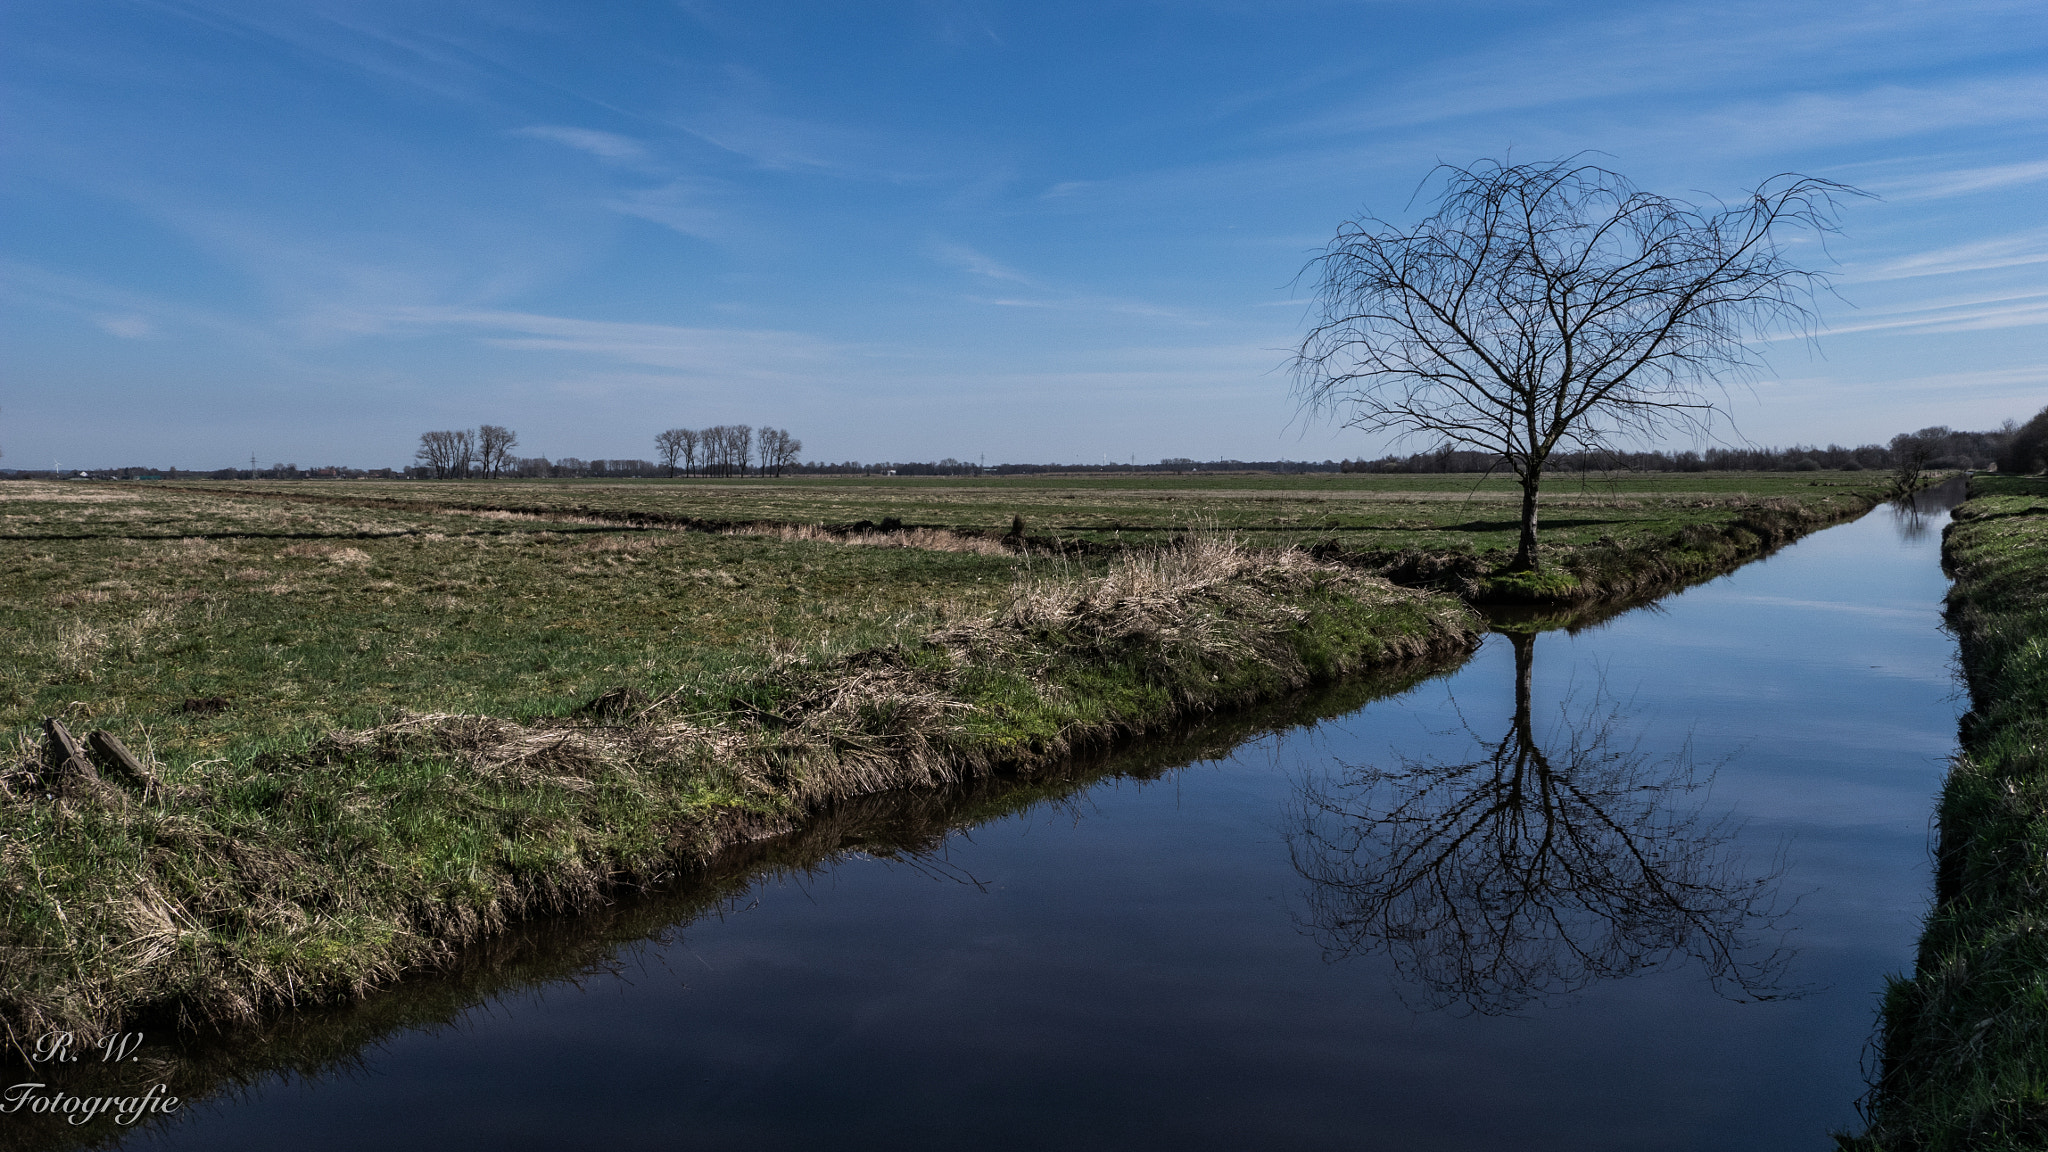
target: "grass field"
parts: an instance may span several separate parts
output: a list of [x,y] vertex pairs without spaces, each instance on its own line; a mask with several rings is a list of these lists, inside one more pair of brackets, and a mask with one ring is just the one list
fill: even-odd
[[[91,1033],[136,1012],[175,1006],[192,1020],[239,1020],[265,1007],[355,995],[532,913],[589,908],[613,885],[643,883],[760,836],[787,834],[825,806],[855,795],[1055,764],[1072,751],[1407,659],[1462,652],[1476,642],[1475,620],[1464,606],[1291,551],[1255,552],[1210,534],[1161,550],[1083,557],[1035,555],[937,533],[890,533],[863,543],[791,533],[722,534],[518,514],[315,503],[116,485],[23,484],[4,489],[0,632],[13,653],[0,686],[13,753],[0,766],[0,858],[9,895],[0,929],[0,1021],[13,1041],[59,1026]],[[48,757],[33,722],[41,715],[112,733],[144,756],[149,780],[123,779]]]
[[[218,755],[386,719],[394,709],[556,717],[617,684],[649,690],[719,682],[800,654],[814,659],[888,644],[994,610],[1021,575],[1037,570],[1092,575],[1103,559],[1023,557],[984,542],[977,550],[851,546],[835,541],[634,528],[589,516],[639,513],[734,522],[841,525],[885,520],[1000,536],[1017,514],[1046,532],[1121,523],[1131,544],[1206,525],[1260,544],[1313,537],[1473,554],[1512,544],[1512,532],[1483,517],[1507,515],[1512,492],[1499,481],[1474,496],[1470,477],[1160,477],[1050,479],[595,483],[254,483],[197,492],[183,485],[19,483],[0,487],[0,634],[19,658],[0,666],[0,726],[18,730],[51,713],[79,722],[145,722],[166,753]],[[1871,490],[1869,474],[1652,474],[1609,496],[1569,490],[1552,497],[1547,542],[1562,553],[1612,540],[1624,550],[1663,544],[1671,534],[1723,524],[1760,497],[1813,504]],[[1380,527],[1304,533],[1294,523],[1315,514]],[[217,711],[183,711],[184,701],[224,701]]]
[[[0,634],[17,658],[0,665],[0,724],[17,729],[51,713],[79,722],[148,721],[152,741],[177,754],[215,754],[387,719],[393,708],[506,715],[561,714],[608,687],[721,680],[799,652],[815,656],[886,644],[957,614],[988,612],[1029,563],[1008,554],[874,548],[512,517],[253,500],[129,487],[39,484],[0,487],[0,532],[12,545],[0,563]],[[187,700],[225,700],[218,712],[182,711]]]
[[[204,487],[287,496],[527,510],[600,516],[649,515],[722,524],[766,523],[841,526],[885,521],[1001,537],[1021,515],[1029,536],[1092,542],[1147,543],[1194,528],[1228,529],[1264,544],[1330,544],[1362,552],[1512,550],[1517,539],[1519,490],[1508,478],[1465,475],[1132,475],[1056,477],[940,478],[835,477],[680,481],[222,482]],[[1544,545],[1567,549],[1675,531],[1728,518],[1730,510],[1772,498],[1801,502],[1882,492],[1888,477],[1872,472],[1561,475],[1552,480],[1542,502]]]

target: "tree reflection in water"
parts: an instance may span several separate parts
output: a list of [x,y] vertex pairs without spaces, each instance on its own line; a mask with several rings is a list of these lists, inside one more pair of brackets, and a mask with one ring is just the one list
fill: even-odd
[[1700,961],[1717,990],[1736,999],[1779,999],[1790,954],[1777,930],[1779,868],[1752,873],[1730,847],[1735,828],[1724,819],[1708,819],[1692,795],[1712,778],[1695,772],[1688,749],[1656,762],[1624,731],[1621,710],[1602,696],[1582,710],[1565,703],[1560,722],[1540,743],[1531,718],[1534,635],[1512,634],[1516,667],[1516,713],[1505,737],[1492,743],[1473,733],[1477,756],[1458,763],[1402,759],[1395,768],[1364,767],[1300,784],[1289,844],[1296,870],[1308,881],[1306,927],[1332,958],[1384,949],[1429,1005],[1500,1014],[1689,957]]
[[1922,542],[1934,534],[1937,528],[1946,523],[1944,515],[1967,496],[1968,473],[1963,473],[1932,486],[1892,499],[1890,503],[1896,533],[1901,542],[1911,544]]
[[1899,539],[1905,543],[1917,543],[1927,538],[1938,519],[1938,513],[1946,509],[1927,509],[1922,507],[1922,501],[1913,496],[1892,500],[1890,505],[1895,530]]

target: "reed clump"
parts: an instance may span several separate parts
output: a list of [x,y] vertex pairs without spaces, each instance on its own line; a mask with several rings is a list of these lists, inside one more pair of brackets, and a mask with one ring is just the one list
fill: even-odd
[[0,1022],[11,1045],[56,1028],[89,1037],[156,1016],[196,1025],[241,1022],[274,1007],[348,999],[411,971],[451,963],[458,949],[527,916],[595,907],[613,890],[697,868],[732,846],[789,833],[831,805],[878,791],[1048,770],[1078,750],[1412,656],[1466,651],[1478,641],[1477,621],[1464,606],[1292,551],[1259,551],[1214,536],[1118,557],[1095,574],[1056,560],[1029,568],[997,612],[946,621],[909,640],[837,654],[822,651],[665,686],[623,686],[571,715],[514,719],[444,712],[403,713],[383,724],[276,742],[256,755],[151,765],[146,789],[63,790],[44,749],[23,741],[0,767],[0,877],[9,892],[0,938]]

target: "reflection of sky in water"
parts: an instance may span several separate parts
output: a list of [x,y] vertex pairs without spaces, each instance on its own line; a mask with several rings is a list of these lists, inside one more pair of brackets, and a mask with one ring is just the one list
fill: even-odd
[[1745,822],[1735,845],[1767,861],[1784,845],[1782,891],[1798,896],[1791,979],[1818,990],[1794,1001],[1744,1005],[1717,994],[1692,963],[1668,964],[1508,1018],[1409,1009],[1396,966],[1381,952],[1330,962],[1302,924],[1303,886],[1284,843],[1290,793],[1306,772],[1400,755],[1454,757],[1472,746],[1460,716],[1481,724],[1513,714],[1514,660],[1497,635],[1459,672],[1315,729],[1266,738],[1152,784],[1105,783],[1067,811],[1040,810],[953,837],[944,856],[978,886],[879,861],[851,861],[805,881],[763,885],[752,907],[688,926],[673,946],[645,951],[625,975],[510,997],[443,1032],[391,1036],[360,1076],[310,1086],[270,1084],[140,1147],[352,1148],[929,1147],[1539,1149],[1812,1149],[1853,1120],[1865,1047],[1884,976],[1908,966],[1926,896],[1928,818],[1958,711],[1939,622],[1938,532],[1904,539],[1885,510],[1674,599],[1577,634],[1542,635],[1531,689],[1537,714],[1603,687],[1659,757],[1691,735],[1696,762],[1719,767],[1702,810]]

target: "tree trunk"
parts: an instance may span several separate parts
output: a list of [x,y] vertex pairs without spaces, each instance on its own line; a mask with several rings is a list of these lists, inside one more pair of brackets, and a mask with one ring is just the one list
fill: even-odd
[[1513,566],[1514,570],[1533,571],[1540,569],[1537,539],[1538,519],[1537,495],[1540,482],[1540,474],[1533,473],[1522,480],[1522,498],[1519,547]]
[[1533,666],[1533,645],[1536,634],[1529,632],[1511,632],[1509,636],[1515,659],[1516,679],[1515,695],[1516,703],[1515,729],[1517,734],[1529,747],[1534,747],[1532,712]]

